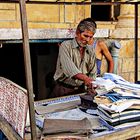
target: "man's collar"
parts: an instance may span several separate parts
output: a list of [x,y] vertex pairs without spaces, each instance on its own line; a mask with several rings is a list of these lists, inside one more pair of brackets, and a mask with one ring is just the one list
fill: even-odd
[[74,38],[72,44],[73,42],[72,48],[76,48],[79,47],[78,42],[77,44],[76,38]]
[[[72,48],[76,48],[80,46],[79,45],[76,40],[76,37],[75,39],[74,37],[73,42]],[[88,48],[86,47],[89,45],[85,46],[85,48]]]

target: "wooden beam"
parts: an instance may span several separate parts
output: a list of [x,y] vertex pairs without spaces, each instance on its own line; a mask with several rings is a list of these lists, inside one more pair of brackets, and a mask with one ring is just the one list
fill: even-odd
[[11,126],[5,119],[0,116],[0,130],[2,130],[2,131],[8,139],[9,140],[22,140],[22,139]]
[[32,75],[31,64],[30,55],[29,40],[28,29],[27,22],[26,5],[25,1],[24,0],[20,0],[19,3],[20,8],[21,24],[22,31],[23,45],[24,61],[25,68],[26,80],[26,84],[28,96],[29,108],[30,120],[31,134],[32,140],[36,140],[36,131],[35,114],[34,104],[33,89]]

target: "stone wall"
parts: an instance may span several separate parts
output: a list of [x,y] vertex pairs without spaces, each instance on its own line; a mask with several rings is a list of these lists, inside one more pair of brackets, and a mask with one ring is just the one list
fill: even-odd
[[[134,39],[131,39],[127,40],[129,39],[124,40],[120,39],[115,39],[118,41],[119,41],[122,47],[119,51],[118,61],[117,74],[121,76],[125,79],[131,82],[135,82],[135,48]],[[138,40],[138,80],[140,80],[140,40]],[[105,59],[103,59],[102,70],[102,74],[107,71],[107,63]]]
[[[29,29],[36,29],[32,32],[35,37],[34,39],[39,39],[42,35],[42,39],[44,39],[51,38],[50,34],[45,30],[48,29],[53,29],[53,31],[57,30],[59,33],[59,35],[53,34],[55,32],[50,32],[54,39],[55,38],[59,38],[60,34],[62,38],[62,33],[70,34],[69,38],[73,32],[74,31],[70,29],[74,29],[79,21],[85,17],[89,17],[91,13],[90,6],[88,5],[44,5],[39,4],[35,5],[27,5],[27,9],[28,23]],[[128,30],[124,28],[124,25],[121,29],[117,30],[115,29],[117,22],[97,22],[98,28],[99,29],[108,30],[109,34],[104,38],[110,39],[112,38],[117,40],[121,43],[122,47],[120,50],[119,56],[118,67],[118,74],[122,76],[127,80],[133,82],[134,80],[134,76],[135,72],[134,68],[135,64],[134,59],[134,32],[130,39],[127,32]],[[0,37],[0,41],[12,39],[20,39],[21,33],[20,31],[20,36],[19,36],[16,31],[15,34],[10,34],[9,30],[14,30],[12,29],[19,30],[21,26],[20,19],[19,8],[19,4],[11,4],[1,3],[0,6],[0,33],[1,31]],[[138,48],[139,52],[138,65],[139,63],[140,64],[140,41],[139,39]],[[134,31],[134,25],[132,29],[129,27],[129,34],[132,35],[130,31]],[[140,80],[140,65],[139,64],[139,68],[138,80]],[[10,29],[5,33],[4,34],[4,29]],[[60,31],[64,29],[68,31],[66,31],[62,32]],[[121,15],[121,19],[123,19],[123,23],[125,23],[124,20]],[[105,67],[107,66],[103,65],[103,69],[107,68]],[[117,31],[113,33],[115,34],[110,34],[114,31]],[[38,33],[42,33],[40,37]],[[115,37],[113,37],[117,34],[119,36]],[[76,2],[80,1],[82,0],[76,0]],[[67,1],[73,1],[71,0],[64,0]],[[120,23],[118,27],[122,27],[120,25]],[[15,37],[17,38],[12,38]]]
[[[126,80],[134,82],[135,66],[135,48],[134,39],[130,39],[132,40],[121,40],[122,49],[121,47],[119,55],[118,70],[118,74],[125,78]],[[138,80],[140,80],[140,40],[138,40]]]
[[[28,20],[28,24],[29,28],[71,28],[75,27],[78,22],[82,19],[90,16],[90,5],[61,5],[37,4],[27,4],[26,8],[27,12]],[[9,3],[11,4],[4,3],[0,3],[0,28],[20,28],[20,13],[19,4]],[[73,0],[65,0],[65,2],[69,2]],[[76,2],[80,1],[82,0],[76,0]]]

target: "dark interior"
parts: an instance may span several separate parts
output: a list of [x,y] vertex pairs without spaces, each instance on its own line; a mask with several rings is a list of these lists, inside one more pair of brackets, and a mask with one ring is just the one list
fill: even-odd
[[[91,17],[96,21],[108,21],[117,20],[118,15],[119,17],[120,11],[120,5],[115,5],[114,8],[114,17],[112,20],[111,13],[111,5],[96,5],[98,4],[94,5],[94,3],[93,4],[91,7]],[[99,2],[97,3],[101,3],[106,1],[102,0],[92,0],[92,2]],[[111,0],[107,0],[106,2],[110,2],[111,2]]]
[[[35,100],[38,100],[48,98],[51,91],[51,84],[53,75],[55,71],[56,62],[59,48],[58,43],[30,43],[31,62],[32,68],[33,85],[35,96]],[[24,59],[22,46],[24,46],[20,43],[11,43],[9,44],[3,44],[3,46],[4,47],[0,48],[0,76],[7,78],[11,80],[21,86],[25,88],[26,88],[26,80],[24,64]]]

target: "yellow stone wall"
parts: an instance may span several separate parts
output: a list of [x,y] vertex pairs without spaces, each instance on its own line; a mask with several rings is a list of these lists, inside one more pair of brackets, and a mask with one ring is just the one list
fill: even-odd
[[[134,40],[130,39],[132,40],[122,40],[121,43],[123,47],[120,50],[119,56],[118,69],[118,74],[125,78],[126,80],[134,82],[135,65],[135,47]],[[138,40],[138,72],[139,70],[138,75],[138,79],[140,82],[140,40]]]
[[[27,12],[28,20],[28,24],[29,28],[49,28],[47,29],[54,28],[71,28],[75,27],[80,20],[86,17],[89,17],[90,15],[90,5],[58,5],[40,4],[27,4],[26,8]],[[9,3],[11,4],[4,3],[0,3],[0,28],[20,28],[20,13],[19,4]],[[65,2],[69,2],[74,0],[65,0]],[[75,0],[77,2],[82,0]]]
[[[120,40],[122,41],[118,40],[119,41],[120,41],[122,47],[119,52],[118,61],[118,66],[117,71],[118,75],[122,76],[125,80],[133,82],[135,82],[135,46],[134,39],[129,39],[131,40]],[[138,78],[137,76],[138,80],[139,82],[140,80],[140,40],[138,40]],[[107,71],[107,63],[104,57],[103,61],[101,69],[102,67],[102,74]]]
[[[75,28],[78,22],[82,19],[86,17],[90,17],[91,12],[90,10],[90,6],[88,5],[44,5],[38,4],[34,5],[32,4],[28,4],[26,8],[27,9],[28,23],[28,27],[31,28],[41,28],[50,29],[55,28],[59,29],[66,28]],[[129,39],[125,40],[122,39],[120,42],[123,47],[121,48],[119,56],[118,69],[118,74],[124,77],[125,79],[133,82],[134,80],[134,52],[134,41],[133,39]],[[20,18],[19,5],[14,3],[12,4],[0,3],[0,28],[19,28],[21,27]],[[114,28],[115,30],[115,23],[111,22],[102,22],[104,23],[97,22],[98,28],[106,28],[110,29],[110,33]],[[139,63],[140,64],[140,40],[139,41]],[[140,81],[140,65],[139,66],[139,78],[138,78]],[[73,0],[64,0],[67,1],[75,1]],[[82,0],[75,0],[77,2]]]

